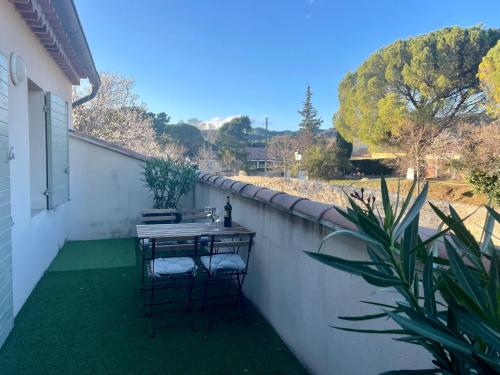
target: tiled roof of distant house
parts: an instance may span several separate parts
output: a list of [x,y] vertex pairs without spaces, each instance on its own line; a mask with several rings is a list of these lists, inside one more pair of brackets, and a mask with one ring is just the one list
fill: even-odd
[[[266,149],[263,147],[246,147],[249,162],[250,161],[265,161],[266,159]],[[272,156],[268,149],[267,157],[267,161],[274,161],[277,159],[276,158]]]

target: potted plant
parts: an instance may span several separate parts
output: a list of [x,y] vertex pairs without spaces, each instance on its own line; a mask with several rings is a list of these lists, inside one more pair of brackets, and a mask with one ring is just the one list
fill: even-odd
[[[193,186],[197,175],[197,167],[186,161],[181,161],[175,160],[169,157],[163,158],[149,158],[142,167],[143,169],[142,174],[145,185],[153,194],[153,208],[158,209],[178,209],[179,202],[181,198],[189,193]],[[180,212],[175,212],[176,222],[181,221],[181,216]]]

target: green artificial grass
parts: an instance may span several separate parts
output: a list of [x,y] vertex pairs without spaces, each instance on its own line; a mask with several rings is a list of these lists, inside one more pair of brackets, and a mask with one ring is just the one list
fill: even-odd
[[114,239],[112,240],[78,241],[71,241],[66,243],[50,266],[48,271],[68,271],[94,269],[135,266],[136,262],[135,248],[136,244],[134,239]]
[[[181,326],[157,330],[156,337],[150,338],[151,319],[143,316],[142,297],[139,291],[139,269],[136,265],[135,239],[117,240],[70,242],[62,250],[41,280],[16,318],[14,328],[0,352],[0,375],[17,374],[177,374],[181,375],[196,374],[307,374],[304,369],[265,320],[250,308],[248,327],[242,320],[232,320],[217,322],[211,330],[207,330],[203,322],[206,313],[194,313],[188,317],[200,329],[196,331],[187,326]],[[128,263],[131,258],[133,266],[119,266]],[[169,320],[166,314],[163,319]]]

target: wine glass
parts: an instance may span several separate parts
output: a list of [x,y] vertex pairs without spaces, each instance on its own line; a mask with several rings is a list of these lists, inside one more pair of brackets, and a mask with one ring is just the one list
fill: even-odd
[[208,220],[207,224],[209,224],[214,221],[213,214],[214,216],[213,208],[208,206],[206,207],[205,207],[204,211]]
[[216,230],[220,229],[219,228],[219,222],[221,221],[221,217],[218,213],[216,209],[214,209],[212,215],[212,219],[216,224]]

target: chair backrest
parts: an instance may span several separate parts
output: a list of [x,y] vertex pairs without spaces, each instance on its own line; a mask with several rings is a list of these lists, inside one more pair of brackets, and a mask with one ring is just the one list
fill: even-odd
[[[165,252],[173,252],[173,256],[185,256],[185,253],[192,253],[193,255],[200,246],[200,242],[198,237],[192,236],[180,236],[176,237],[169,237],[168,239],[162,238],[150,238],[151,245],[152,257],[155,258],[160,257],[164,257]],[[174,254],[178,252],[180,254]]]
[[[146,224],[151,223],[174,223],[176,219],[176,215],[181,214],[181,222],[193,222],[198,221],[209,220],[207,214],[208,208],[195,208],[193,209],[180,210],[174,209],[146,209],[141,211],[141,222]],[[210,210],[214,210],[211,207]]]
[[235,253],[237,254],[246,252],[246,254],[247,262],[252,248],[253,242],[253,234],[245,233],[241,234],[224,234],[211,236],[209,243],[210,256],[216,254],[231,253]]
[[141,211],[141,222],[145,224],[156,223],[174,223],[176,219],[176,214],[179,211],[175,209],[146,209]]

